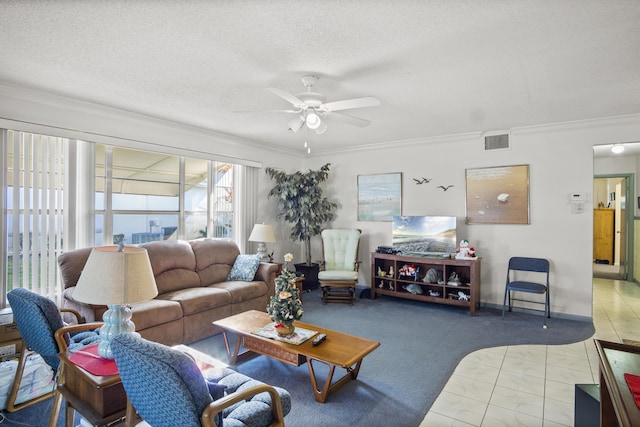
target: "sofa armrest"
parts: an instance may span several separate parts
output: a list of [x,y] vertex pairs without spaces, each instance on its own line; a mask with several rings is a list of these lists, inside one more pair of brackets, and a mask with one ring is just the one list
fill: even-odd
[[269,393],[271,400],[271,407],[273,416],[273,420],[269,427],[284,427],[284,418],[282,405],[280,397],[275,388],[266,384],[261,384],[239,391],[234,392],[214,401],[207,406],[203,412],[201,418],[203,426],[215,426],[215,415],[225,409],[237,403],[248,399],[260,393],[265,392]]
[[261,262],[255,275],[254,280],[258,280],[263,281],[267,284],[268,289],[267,294],[270,299],[275,293],[275,280],[277,276],[279,268],[278,264],[272,263]]
[[86,322],[84,318],[77,310],[69,308],[59,308],[60,312],[64,315],[64,313],[70,313],[74,316],[75,324],[87,323]]

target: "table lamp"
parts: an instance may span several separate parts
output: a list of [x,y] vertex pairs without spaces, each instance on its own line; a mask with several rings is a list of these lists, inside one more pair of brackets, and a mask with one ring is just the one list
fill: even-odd
[[267,262],[269,258],[266,247],[266,243],[272,243],[276,242],[275,235],[272,225],[262,224],[255,224],[253,229],[249,237],[249,241],[254,242],[259,242],[257,256],[261,262]]
[[96,247],[91,252],[78,281],[72,297],[81,302],[92,304],[106,304],[109,308],[103,315],[104,324],[100,331],[101,340],[98,347],[98,354],[105,358],[114,359],[109,344],[115,335],[122,333],[135,333],[135,324],[131,321],[132,313],[127,304],[141,302],[153,299],[158,293],[148,254],[146,249],[121,245]]

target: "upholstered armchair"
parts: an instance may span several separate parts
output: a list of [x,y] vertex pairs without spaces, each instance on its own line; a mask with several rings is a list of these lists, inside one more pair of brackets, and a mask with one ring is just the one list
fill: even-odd
[[[77,348],[97,342],[99,336],[94,330],[102,325],[102,323],[83,323],[80,314],[74,310],[68,309],[59,309],[53,301],[45,297],[23,288],[18,288],[10,291],[7,296],[16,323],[24,343],[25,349],[21,352],[16,373],[9,395],[7,403],[7,411],[12,412],[19,410],[27,406],[52,397],[54,398],[50,415],[49,426],[56,426],[61,404],[61,395],[55,386],[50,392],[18,404],[15,402],[27,359],[32,353],[38,353],[42,358],[52,369],[59,382],[64,380],[63,368],[58,357],[58,353]],[[68,312],[74,315],[78,324],[65,326],[62,319],[62,312]]]
[[127,410],[128,417],[134,413],[133,408],[144,421],[153,426],[219,426],[221,416],[224,427],[247,427],[284,426],[284,417],[291,409],[291,398],[288,391],[259,382],[225,367],[220,367],[205,371],[206,379],[192,357],[179,350],[147,340],[133,334],[118,334],[110,343],[124,388],[131,406]]
[[323,302],[344,302],[353,304],[358,276],[359,261],[358,254],[361,229],[326,229],[321,231],[323,258],[318,276],[322,293],[321,297]]

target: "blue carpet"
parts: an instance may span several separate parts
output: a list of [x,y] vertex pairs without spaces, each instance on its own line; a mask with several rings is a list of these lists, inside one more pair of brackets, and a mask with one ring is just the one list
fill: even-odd
[[[307,365],[295,367],[261,356],[239,364],[235,369],[254,378],[289,390],[293,396],[292,410],[285,420],[287,426],[299,427],[319,426],[418,426],[437,397],[460,360],[466,355],[481,348],[521,344],[565,344],[585,340],[595,333],[592,323],[552,318],[548,320],[548,329],[542,329],[543,317],[530,313],[509,313],[503,322],[499,310],[482,308],[473,318],[466,309],[381,296],[373,301],[369,299],[358,299],[353,306],[342,304],[321,304],[318,291],[304,294],[304,322],[379,341],[381,346],[365,358],[357,380],[348,382],[323,404],[316,402],[313,396]],[[191,345],[225,361],[222,339],[213,337]],[[344,370],[337,371],[335,377],[341,376]]]
[[[526,313],[508,313],[505,321],[501,320],[500,311],[482,308],[474,318],[463,308],[425,303],[382,296],[375,300],[358,299],[353,306],[342,304],[322,305],[318,291],[304,294],[304,322],[379,341],[381,346],[365,358],[357,380],[348,382],[323,404],[316,402],[313,396],[307,365],[295,367],[261,356],[253,358],[234,367],[238,371],[264,382],[285,388],[292,394],[292,410],[285,419],[287,427],[364,426],[388,426],[415,427],[419,425],[458,363],[464,356],[478,349],[497,346],[524,344],[565,344],[585,340],[594,334],[594,326],[589,322],[552,318],[548,320],[548,329],[542,329],[543,318],[539,315]],[[10,414],[3,414],[8,418],[2,426],[46,426],[50,401]],[[192,344],[196,348],[222,360],[227,360],[222,337],[218,335]],[[318,375],[322,378],[327,372],[321,365],[316,364]],[[57,425],[64,426],[64,411]],[[338,369],[335,376],[340,377],[344,371]]]

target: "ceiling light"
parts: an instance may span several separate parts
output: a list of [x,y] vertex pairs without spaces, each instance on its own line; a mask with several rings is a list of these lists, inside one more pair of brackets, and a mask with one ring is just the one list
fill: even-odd
[[318,128],[314,131],[319,135],[323,133],[327,130],[327,125],[323,122],[321,122]]
[[614,144],[611,149],[612,152],[616,154],[619,154],[623,152],[625,148],[624,145],[620,144]]
[[308,128],[312,129],[316,129],[320,126],[321,122],[321,120],[319,116],[314,112],[311,112],[307,114],[306,119],[306,124]]
[[299,116],[289,122],[289,130],[291,130],[295,133],[296,132],[301,128],[305,121],[303,116]]

